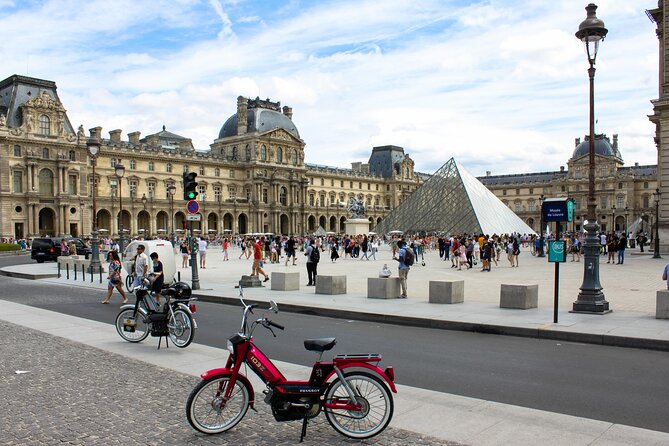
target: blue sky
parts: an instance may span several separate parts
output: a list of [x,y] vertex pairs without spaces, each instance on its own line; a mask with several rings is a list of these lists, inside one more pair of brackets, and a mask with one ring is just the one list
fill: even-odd
[[[120,127],[124,135],[137,130],[145,135],[166,129],[193,139],[197,150],[207,150],[227,118],[236,111],[236,96],[269,98],[293,108],[293,119],[306,143],[306,162],[342,167],[368,159],[372,146],[393,144],[404,147],[421,171],[431,173],[453,156],[475,175],[558,170],[571,157],[575,140],[588,132],[588,66],[582,45],[574,36],[589,1],[509,0],[320,1],[182,0],[46,1],[0,0],[0,24],[4,37],[0,42],[1,78],[17,73],[55,81],[71,122],[89,128],[102,125],[104,133]],[[656,164],[654,128],[647,118],[658,95],[658,44],[654,26],[644,12],[657,6],[656,0],[599,0],[597,13],[610,31],[598,55],[595,84],[597,133],[619,134],[619,147],[626,164]]]

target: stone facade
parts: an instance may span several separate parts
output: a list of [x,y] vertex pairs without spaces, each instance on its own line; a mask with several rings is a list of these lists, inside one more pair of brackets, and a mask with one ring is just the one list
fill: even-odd
[[[363,198],[372,227],[422,183],[425,177],[414,172],[414,163],[400,146],[374,147],[369,164],[353,163],[351,169],[305,164],[305,144],[292,122],[293,109],[272,101],[239,97],[236,112],[223,126],[219,135],[206,151],[196,151],[191,140],[165,130],[142,138],[139,132],[128,133],[128,140],[122,140],[122,130],[114,128],[106,139],[100,127],[91,128],[86,136],[82,126],[75,132],[59,99],[54,82],[15,75],[0,82],[0,237],[16,238],[66,234],[88,236],[92,230],[92,162],[86,148],[87,137],[98,137],[102,142],[95,169],[97,223],[102,235],[118,236],[119,210],[122,226],[129,236],[169,235],[173,228],[177,234],[184,232],[186,217],[182,180],[182,172],[197,172],[201,221],[194,223],[197,232],[208,235],[253,233],[298,234],[311,233],[321,226],[327,231],[343,232],[347,215],[346,204],[351,197]],[[125,166],[125,175],[118,179],[114,168],[117,163]],[[173,200],[169,195],[168,186],[177,186]]]
[[[650,237],[655,224],[655,202],[653,196],[657,186],[656,165],[639,166],[636,162],[634,166],[625,167],[618,146],[618,135],[613,134],[613,142],[604,134],[595,136],[595,191],[597,219],[602,231],[615,231],[624,232],[626,228],[635,232],[640,230]],[[567,162],[567,170],[563,166],[557,171],[493,176],[490,172],[479,179],[533,229],[538,233],[540,228],[540,221],[541,198],[554,198],[567,197],[575,200],[574,223],[563,229],[571,231],[581,231],[587,215],[588,175],[589,159],[588,155],[589,137],[584,140],[576,139],[574,152]],[[556,229],[552,222],[552,230]]]

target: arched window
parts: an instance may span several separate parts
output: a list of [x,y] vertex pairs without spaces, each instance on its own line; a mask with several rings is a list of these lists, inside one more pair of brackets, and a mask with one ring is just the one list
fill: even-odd
[[280,189],[280,197],[279,195],[280,203],[283,205],[287,205],[287,190],[286,188],[282,186]]
[[42,169],[39,173],[39,193],[47,195],[53,195],[53,172],[48,169]]
[[48,116],[44,115],[40,115],[38,119],[39,123],[39,134],[47,136],[50,135],[50,120]]
[[298,156],[297,155],[297,150],[295,149],[293,149],[291,155],[291,162],[293,165],[297,165]]
[[281,147],[279,146],[277,150],[277,163],[282,163],[283,161],[283,151]]
[[237,160],[238,158],[237,146],[233,146],[232,151],[232,160]]
[[225,157],[225,148],[221,148],[220,151],[220,153],[221,157]]
[[267,159],[267,150],[265,144],[261,145],[260,155],[261,161],[266,161]]
[[70,161],[76,161],[76,152],[72,150],[70,152],[69,150],[69,155],[68,157]]
[[246,145],[245,150],[245,157],[246,161],[250,161],[251,159],[251,149],[249,145]]
[[216,167],[214,173],[215,171],[215,176],[218,177],[220,176],[220,168]]

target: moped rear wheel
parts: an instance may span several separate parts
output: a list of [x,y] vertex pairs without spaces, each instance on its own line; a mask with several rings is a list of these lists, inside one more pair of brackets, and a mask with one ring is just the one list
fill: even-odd
[[[354,392],[361,406],[360,410],[345,410],[324,408],[327,420],[336,431],[345,436],[357,439],[364,439],[372,437],[382,432],[388,425],[392,419],[394,408],[394,403],[389,389],[377,376],[364,372],[352,372],[345,375],[345,379]],[[325,403],[341,403],[345,404],[351,401],[349,395],[340,379],[336,378],[327,389],[325,397]]]
[[174,310],[174,317],[170,316],[167,325],[170,337],[174,345],[180,348],[187,347],[192,341],[194,337],[194,326],[192,316],[182,309]]
[[228,401],[223,398],[230,381],[230,376],[221,376],[201,381],[193,390],[189,396],[186,409],[187,418],[191,426],[202,433],[213,434],[224,432],[232,428],[242,420],[248,410],[250,394],[249,389],[241,380],[237,380]]
[[126,331],[124,325],[124,320],[133,318],[134,309],[130,308],[127,308],[118,313],[115,322],[116,329],[119,335],[126,341],[136,343],[143,341],[149,335],[149,327],[144,316],[141,312],[137,312],[135,319],[135,327],[134,331]]

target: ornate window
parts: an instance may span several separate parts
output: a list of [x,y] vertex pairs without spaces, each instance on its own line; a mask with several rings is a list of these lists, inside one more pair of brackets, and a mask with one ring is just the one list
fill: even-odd
[[230,169],[229,172],[229,177],[231,178],[235,178],[235,171],[234,169]]
[[268,203],[268,189],[264,188],[262,190],[262,202],[266,204]]
[[205,174],[205,170],[204,166],[201,166],[199,169],[199,175],[204,176]]
[[166,171],[167,173],[171,173],[172,171],[172,164],[169,162],[167,162],[166,165]]
[[39,173],[39,194],[45,194],[53,196],[53,172],[48,169],[42,169]]
[[238,155],[237,148],[236,146],[233,146],[232,151],[231,157],[232,160],[236,160],[238,159]]
[[649,208],[649,195],[645,194],[647,195],[643,195],[642,200],[643,205],[641,206],[644,208]]
[[266,161],[267,159],[267,150],[265,144],[261,145],[260,154],[261,161]]
[[114,169],[117,163],[117,159],[115,158],[111,158],[110,161],[110,166],[113,170]]
[[68,159],[71,161],[76,161],[76,152],[74,150],[70,150],[68,153]]
[[214,191],[214,195],[215,201],[220,202],[221,198],[221,186],[217,185],[213,187]]
[[277,163],[282,163],[283,161],[283,149],[279,146],[277,149]]
[[221,157],[225,157],[225,148],[221,148],[220,153]]
[[245,159],[246,161],[250,161],[251,159],[251,149],[249,145],[246,145],[245,150]]
[[279,200],[281,205],[287,205],[287,190],[286,188],[282,186],[279,191]]
[[49,149],[47,148],[43,148],[42,151],[42,158],[44,159],[48,159],[50,158]]
[[315,200],[315,195],[312,193],[310,193],[309,196],[309,204],[310,206],[314,206]]
[[608,197],[604,195],[603,194],[600,198],[600,207],[603,209],[607,209],[608,201]]
[[234,200],[236,197],[236,187],[234,186],[229,186],[228,188],[229,198]]
[[130,159],[129,166],[130,170],[136,170],[136,160],[132,159],[131,161]]
[[616,199],[616,206],[617,208],[622,210],[625,206],[624,201],[624,196],[618,196]]
[[515,212],[520,212],[522,211],[522,207],[521,202],[520,200],[515,200],[514,204]]
[[129,181],[130,197],[135,197],[137,194],[137,181],[135,180],[131,180]]
[[155,167],[154,161],[149,161],[148,164],[148,170],[150,171],[154,171]]
[[320,185],[323,186],[324,184],[324,178],[321,178],[320,181]]
[[40,115],[38,119],[39,123],[39,134],[42,135],[46,136],[50,135],[50,120],[48,116],[44,115]]
[[183,167],[183,171],[184,173],[188,173],[189,171],[189,167],[188,165],[184,165]]
[[21,147],[18,145],[14,145],[14,156],[19,157],[23,156],[22,155],[21,152]]
[[536,209],[536,203],[534,200],[530,200],[529,202],[528,200],[528,209],[530,212],[534,212]]
[[221,176],[220,175],[220,168],[216,167],[214,171],[214,175],[217,177]]
[[205,201],[206,197],[206,185],[198,185],[199,198],[201,201]]
[[23,193],[23,172],[21,171],[14,171],[13,174],[13,192],[16,193]]
[[247,201],[251,201],[252,193],[252,189],[249,187],[248,186],[245,190],[245,193]]
[[75,195],[77,192],[77,176],[75,175],[69,175],[68,178],[68,193],[71,195]]

